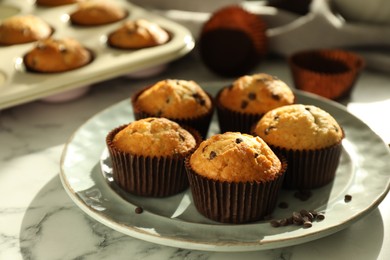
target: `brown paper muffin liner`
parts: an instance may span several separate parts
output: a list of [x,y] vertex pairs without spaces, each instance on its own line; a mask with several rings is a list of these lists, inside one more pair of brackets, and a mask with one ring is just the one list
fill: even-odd
[[233,132],[238,132],[250,134],[252,129],[253,125],[258,122],[264,114],[262,113],[258,114],[250,113],[243,113],[231,110],[222,105],[219,99],[219,97],[223,89],[223,87],[217,94],[215,101],[218,119],[218,123],[220,128],[220,132],[222,133],[230,131]]
[[[207,91],[206,93],[209,97],[211,101],[211,109],[205,114],[197,117],[181,118],[171,118],[165,117],[167,118],[178,123],[178,124],[191,127],[198,131],[204,139],[207,137],[208,132],[211,122],[214,111],[214,100],[212,96]],[[138,106],[136,105],[136,101],[138,97],[141,93],[152,86],[150,86],[141,90],[134,94],[131,98],[131,102],[133,109],[133,113],[136,120],[149,117],[162,117],[159,115],[151,114],[144,111]]]
[[298,89],[313,93],[331,99],[337,100],[349,96],[361,71],[364,67],[365,63],[362,57],[352,52],[336,49],[320,49],[318,50],[312,50],[304,51],[292,54],[288,59],[295,86]]
[[274,152],[282,154],[286,157],[288,164],[288,168],[285,174],[283,185],[283,188],[287,189],[308,190],[324,186],[334,180],[341,156],[342,148],[341,142],[326,148],[314,150],[299,150],[287,149],[270,145],[270,147]]
[[116,149],[112,142],[115,135],[127,125],[123,125],[110,131],[106,138],[106,142],[112,163],[113,171],[113,177],[114,181],[122,190],[135,195],[153,197],[164,197],[176,194],[188,188],[189,185],[184,164],[184,158],[195,150],[202,140],[201,136],[196,130],[185,127],[195,138],[197,145],[191,150],[184,154],[176,154],[172,156],[161,157],[151,156],[145,156],[133,154]]
[[199,49],[202,60],[209,69],[218,74],[226,77],[243,75],[255,67],[260,62],[264,59],[268,52],[268,39],[266,33],[267,26],[261,17],[249,12],[238,5],[230,5],[222,8],[213,13],[208,21],[206,21],[200,32],[199,41]]
[[185,164],[192,194],[194,205],[201,214],[212,220],[223,223],[230,223],[237,224],[258,221],[271,214],[274,209],[275,209],[280,189],[281,189],[285,172],[287,168],[287,160],[282,156],[278,157],[282,160],[282,168],[276,179],[266,182],[223,182],[210,179],[197,174],[191,167],[189,161],[190,155],[186,159]]

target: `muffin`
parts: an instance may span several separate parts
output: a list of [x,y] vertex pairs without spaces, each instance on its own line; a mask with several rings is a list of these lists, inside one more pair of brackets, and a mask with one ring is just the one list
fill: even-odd
[[216,105],[218,116],[218,120],[221,132],[232,131],[236,131],[246,133],[251,133],[251,127],[267,112],[272,109],[285,105],[293,104],[295,100],[295,96],[289,86],[281,80],[274,76],[263,73],[256,74],[242,76],[234,81],[231,86],[222,88],[218,93],[216,99]]
[[16,15],[8,18],[2,21],[0,25],[0,45],[10,45],[27,43],[36,41],[47,38],[52,34],[53,30],[50,25],[49,25],[39,17],[32,15]]
[[158,82],[140,91],[132,96],[132,102],[134,114],[136,119],[154,116],[155,117],[165,117],[182,124],[190,126],[198,130],[204,138],[206,137],[211,121],[214,109],[213,99],[210,94],[203,90],[196,82],[192,81],[173,79],[167,79]]
[[123,49],[138,49],[158,46],[166,43],[169,41],[170,37],[168,32],[155,23],[144,19],[139,19],[135,20],[128,20],[121,26],[117,29],[108,35],[108,45],[112,47]]
[[364,59],[354,52],[338,49],[319,49],[317,50],[307,50],[295,53],[289,56],[288,60],[295,87],[298,89],[319,95],[329,99],[338,100],[349,96],[360,74],[364,67],[365,63]]
[[225,223],[245,223],[259,220],[270,214],[274,209],[287,165],[286,161],[282,157],[278,157],[261,138],[237,132],[226,132],[226,133],[214,135],[201,143],[194,153],[186,158],[186,167],[192,193],[194,205],[201,214],[212,220]]
[[84,1],[85,0],[36,0],[36,4],[40,6],[44,6],[51,7],[65,5],[72,4]]
[[266,26],[261,17],[249,12],[237,5],[231,5],[218,10],[212,14],[209,20],[204,23],[199,36],[199,52],[202,60],[207,67],[212,71],[222,76],[239,76],[247,73],[257,65],[261,61],[265,58],[268,49],[267,45]]
[[80,44],[77,40],[70,38],[57,39],[51,38],[39,41],[34,48],[29,51],[24,57],[24,63],[28,71],[44,73],[52,73],[70,71],[86,65],[92,61],[92,55],[90,51]]
[[294,104],[274,109],[266,113],[259,121],[254,129],[254,134],[260,136],[273,150],[285,155],[288,161],[289,167],[286,173],[283,186],[289,189],[307,190],[324,186],[333,180],[335,176],[342,150],[342,140],[344,136],[343,130],[336,120],[327,112],[313,105]]
[[70,20],[74,25],[87,26],[95,26],[108,24],[116,22],[121,20],[125,18],[128,14],[126,10],[122,7],[110,1],[94,0],[95,1],[90,1],[79,3],[77,9],[70,14]]
[[173,121],[163,118],[144,118],[116,128],[109,132],[106,138],[106,142],[112,163],[114,182],[125,191],[135,195],[157,197],[162,197],[176,194],[188,188],[188,181],[184,165],[184,160],[187,155],[195,150],[201,139],[197,132],[189,128],[185,129]]

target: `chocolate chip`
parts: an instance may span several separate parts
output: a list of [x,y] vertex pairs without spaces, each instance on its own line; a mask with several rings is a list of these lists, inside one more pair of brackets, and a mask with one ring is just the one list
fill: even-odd
[[169,104],[171,99],[168,97],[165,102],[168,104]]
[[211,160],[214,159],[217,155],[215,151],[211,151],[209,155],[209,159]]
[[273,120],[276,121],[280,120],[279,119],[279,116],[277,115],[275,116],[274,116]]
[[311,110],[309,106],[308,108],[306,105],[305,110],[310,111]]
[[348,203],[349,202],[352,200],[352,195],[347,194],[347,195],[344,196],[344,201]]
[[288,203],[284,202],[280,202],[278,205],[278,207],[284,209],[288,208]]
[[272,93],[271,97],[275,100],[280,100],[280,96],[277,94],[276,93]]
[[255,100],[256,98],[256,93],[252,92],[251,91],[248,95],[249,100]]
[[322,213],[318,213],[316,217],[317,222],[318,221],[321,221],[325,219],[325,215]]
[[137,214],[141,214],[143,212],[143,208],[141,207],[136,207],[135,210],[136,215]]
[[289,222],[287,218],[283,218],[285,219],[281,219],[279,223],[280,223],[281,226],[285,226],[289,225]]
[[264,130],[264,134],[267,135],[268,135],[271,130],[276,129],[276,127],[274,126],[270,126],[268,127]]
[[311,228],[312,226],[312,222],[308,221],[304,221],[303,226],[305,228]]
[[196,102],[202,106],[204,106],[206,103],[204,99],[203,99],[199,93],[195,93],[192,95]]
[[271,226],[274,227],[280,227],[280,222],[281,221],[277,220],[274,219],[270,221]]
[[240,138],[236,138],[235,142],[238,144],[244,141]]
[[333,126],[335,131],[338,132],[339,132],[339,128],[335,125]]
[[241,102],[241,109],[245,109],[248,105],[248,101],[244,100]]
[[181,134],[179,132],[179,137],[181,141],[185,141],[185,137]]

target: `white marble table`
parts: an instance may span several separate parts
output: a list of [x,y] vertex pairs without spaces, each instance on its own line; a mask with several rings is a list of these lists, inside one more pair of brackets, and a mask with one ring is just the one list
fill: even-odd
[[[141,87],[164,78],[173,78],[192,79],[201,82],[222,80],[205,69],[200,62],[196,55],[192,54],[170,65],[168,70],[162,74],[149,78],[133,80],[123,77],[96,84],[88,95],[72,102],[59,104],[49,104],[38,101],[3,110],[0,115],[0,259],[40,259],[132,259],[159,260],[200,259],[204,260],[257,259],[390,259],[390,200],[389,196],[371,213],[351,226],[335,234],[311,242],[290,247],[263,251],[233,253],[194,251],[159,245],[143,241],[124,235],[105,226],[88,216],[73,203],[62,186],[59,176],[59,161],[64,144],[71,134],[86,120],[101,110],[121,100],[128,98],[131,93]],[[358,116],[383,138],[384,142],[390,143],[390,125],[387,114],[390,110],[390,76],[367,71],[362,74],[350,99],[345,102],[350,112]],[[269,60],[259,66],[257,70],[276,75],[292,85],[292,81],[287,65],[282,61]]]

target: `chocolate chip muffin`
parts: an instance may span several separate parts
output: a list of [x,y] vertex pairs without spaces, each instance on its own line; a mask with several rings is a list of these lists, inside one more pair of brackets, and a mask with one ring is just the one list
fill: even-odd
[[325,185],[333,180],[335,176],[341,154],[342,148],[341,142],[344,137],[343,130],[336,120],[327,112],[313,105],[294,104],[274,109],[266,113],[259,121],[254,129],[254,133],[262,138],[275,150],[283,154],[287,157],[289,164],[289,168],[286,174],[284,187],[298,189],[308,189],[320,187]]
[[47,38],[52,34],[53,30],[50,25],[37,16],[31,15],[16,15],[3,20],[0,24],[0,45],[10,45],[27,43],[36,41]]
[[158,46],[166,43],[169,41],[170,37],[168,32],[155,23],[144,19],[138,19],[136,20],[129,20],[124,23],[117,29],[108,35],[107,41],[109,46],[116,48],[125,49],[138,49]]
[[206,136],[214,109],[213,100],[210,94],[205,91],[194,81],[171,79],[167,79],[158,82],[149,87],[143,89],[132,97],[133,110],[136,118],[142,118],[151,116],[168,118],[181,124],[188,125],[198,130],[204,138]]
[[232,131],[237,131],[250,134],[252,125],[255,123],[268,111],[274,108],[286,105],[293,104],[295,99],[295,95],[286,83],[274,76],[264,73],[260,73],[256,74],[242,76],[235,80],[232,85],[221,89],[218,93],[216,99],[216,103],[220,128],[221,132]]
[[182,191],[188,187],[188,181],[184,166],[184,158],[197,147],[201,140],[199,133],[191,128],[186,129],[175,122],[164,118],[144,118],[116,128],[107,135],[106,140],[112,162],[114,182],[125,191],[136,195],[158,197],[170,196]]
[[70,20],[74,25],[87,26],[92,26],[103,25],[113,23],[121,20],[125,18],[129,13],[123,7],[111,2],[98,0],[94,0],[92,1],[83,2],[78,4],[77,9],[70,14]]
[[50,38],[37,42],[36,46],[27,53],[24,57],[24,63],[28,71],[44,73],[52,73],[69,71],[86,65],[92,61],[92,53],[77,41],[77,40],[70,38],[57,39],[51,38]]
[[287,166],[286,162],[282,157],[278,157],[261,138],[237,132],[227,132],[222,134],[217,134],[202,142],[195,152],[186,159],[186,167],[195,206],[201,214],[213,220],[226,223],[244,223],[259,220],[273,211],[282,182],[284,172]]

